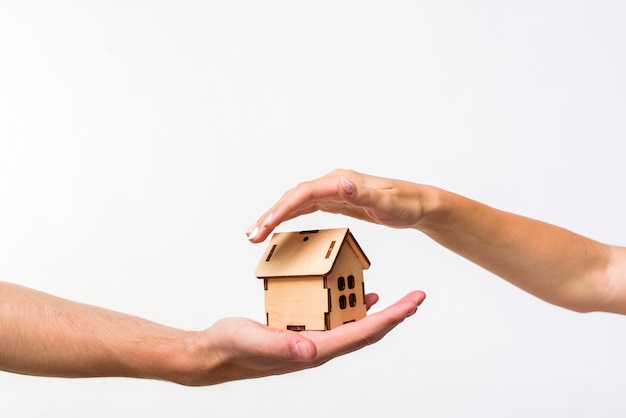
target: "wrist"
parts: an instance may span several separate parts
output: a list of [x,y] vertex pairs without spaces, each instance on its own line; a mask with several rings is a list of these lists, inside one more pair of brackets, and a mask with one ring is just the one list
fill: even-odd
[[117,361],[121,368],[119,375],[125,375],[131,377],[168,381],[189,386],[197,385],[201,377],[206,375],[211,366],[206,364],[211,357],[204,346],[201,337],[202,333],[197,331],[189,331],[165,327],[149,335],[144,335],[144,339],[131,340],[128,348],[118,347]]
[[199,331],[183,331],[179,341],[179,345],[166,355],[166,367],[163,371],[162,379],[187,386],[194,386],[210,384],[210,378],[213,374],[212,372],[217,366],[215,359],[206,343],[205,332]]
[[445,222],[446,215],[450,206],[449,201],[449,193],[434,186],[420,185],[420,190],[417,194],[419,201],[419,206],[421,209],[421,215],[417,223],[413,228],[423,232],[425,232],[439,229],[441,225]]

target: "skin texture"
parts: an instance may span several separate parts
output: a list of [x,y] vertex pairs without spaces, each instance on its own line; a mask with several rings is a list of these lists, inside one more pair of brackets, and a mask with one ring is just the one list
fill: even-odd
[[[405,319],[414,313],[426,295],[419,291],[411,292],[396,303],[359,321],[342,326],[330,331],[312,331],[299,333],[274,329],[246,318],[224,318],[204,331],[189,331],[169,327],[136,317],[94,306],[79,303],[6,282],[0,282],[0,370],[31,375],[65,377],[127,377],[164,380],[192,386],[216,384],[234,380],[247,379],[292,372],[318,366],[336,357],[362,348],[379,340]],[[366,301],[368,309],[379,300],[377,294],[367,294]]]
[[490,271],[520,288],[546,301],[578,312],[601,311],[626,314],[626,248],[601,243],[551,224],[496,209],[482,203],[436,187],[402,180],[379,177],[344,169],[337,169],[319,178],[302,182],[288,191],[247,230],[249,241],[255,243],[262,242],[282,222],[317,211],[335,213],[394,228],[411,228],[425,234],[438,243]]
[[[415,311],[426,296],[420,291],[412,292],[394,304],[361,320],[330,331],[291,332],[273,329],[245,318],[228,318],[220,320],[204,331],[189,331],[171,328],[139,318],[67,300],[9,283],[0,282],[0,369],[23,374],[72,377],[118,376],[167,380],[186,385],[205,385],[292,372],[318,366],[336,357],[359,349],[376,342]],[[262,242],[281,222],[317,211],[335,213],[394,228],[411,228],[545,301],[580,312],[602,311],[626,314],[626,248],[600,243],[554,225],[500,210],[437,187],[339,169],[317,179],[303,182],[287,192],[245,232],[252,243]],[[377,294],[369,294],[366,301],[369,309],[377,300]]]

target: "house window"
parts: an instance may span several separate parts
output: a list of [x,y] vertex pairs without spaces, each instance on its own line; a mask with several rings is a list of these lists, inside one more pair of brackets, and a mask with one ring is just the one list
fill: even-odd
[[351,293],[349,296],[349,303],[350,307],[355,307],[357,302],[356,294],[355,293]]
[[350,289],[354,289],[355,285],[355,279],[353,275],[349,275],[348,278],[348,288]]
[[344,290],[346,286],[346,282],[344,277],[342,276],[338,278],[338,280],[337,285],[339,290],[342,291]]
[[341,310],[346,309],[347,305],[346,295],[341,295],[339,299],[339,303]]

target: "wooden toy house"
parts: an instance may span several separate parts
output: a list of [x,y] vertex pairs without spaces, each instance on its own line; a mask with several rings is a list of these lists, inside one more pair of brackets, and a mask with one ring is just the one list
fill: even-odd
[[370,262],[347,227],[334,229],[293,232],[278,232],[273,234],[255,272],[257,278],[264,280],[265,307],[268,326],[298,331],[307,330],[329,330],[346,323],[358,320],[366,316],[366,312],[363,270],[368,269]]

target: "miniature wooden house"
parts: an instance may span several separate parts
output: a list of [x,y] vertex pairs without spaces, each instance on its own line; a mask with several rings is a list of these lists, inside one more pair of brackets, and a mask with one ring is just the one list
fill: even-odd
[[280,232],[274,233],[256,269],[256,277],[264,280],[267,325],[272,327],[299,331],[306,330],[329,330],[346,323],[358,320],[366,316],[366,312],[363,270],[368,269],[371,264],[348,228],[292,232]]

